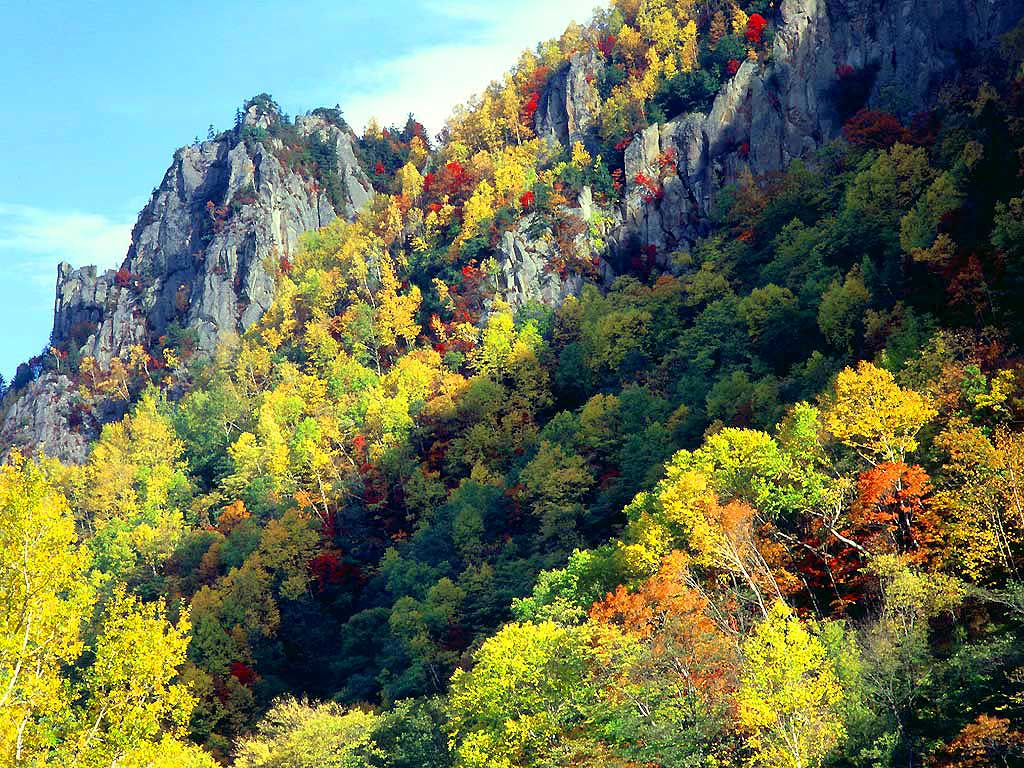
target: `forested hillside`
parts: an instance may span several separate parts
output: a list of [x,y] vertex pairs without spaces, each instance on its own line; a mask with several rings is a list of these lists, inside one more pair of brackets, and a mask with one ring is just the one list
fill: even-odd
[[[341,213],[362,177],[374,188],[365,206],[302,236],[300,248],[260,264],[275,283],[268,310],[212,351],[193,328],[170,321],[121,352],[72,334],[51,344],[7,396],[59,372],[79,413],[102,401],[119,405],[80,464],[14,451],[0,471],[0,763],[11,766],[314,768],[622,767],[1012,766],[1024,763],[1024,24],[1008,30],[990,47],[964,48],[922,112],[875,88],[876,62],[837,63],[826,109],[840,134],[778,169],[757,174],[759,146],[725,142],[710,186],[681,179],[696,163],[665,140],[667,121],[715,111],[719,94],[778,63],[781,13],[770,1],[617,0],[589,23],[524,54],[505,79],[459,110],[435,140],[414,119],[389,129],[373,124],[351,142],[354,165],[344,173],[318,133],[282,116],[267,96],[248,102],[274,119],[238,124],[232,137],[301,175]],[[591,94],[589,124],[558,123],[550,81],[560,76],[564,93]],[[337,111],[319,110],[317,127],[342,145],[349,129]],[[209,210],[211,239],[229,229],[245,203]],[[142,273],[127,273],[120,289],[146,296]]]

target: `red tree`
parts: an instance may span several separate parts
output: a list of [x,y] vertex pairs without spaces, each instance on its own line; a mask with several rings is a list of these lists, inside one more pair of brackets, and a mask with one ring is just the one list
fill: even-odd
[[907,131],[898,119],[894,115],[881,111],[863,109],[847,122],[842,129],[844,138],[849,142],[857,146],[880,149],[887,149],[900,142],[907,143],[908,139]]
[[746,37],[748,41],[756,45],[761,44],[763,40],[763,35],[765,30],[769,23],[761,14],[755,13],[749,17],[746,33]]
[[842,577],[841,581],[855,591],[863,589],[866,577],[862,570],[867,556],[882,554],[901,554],[914,563],[923,564],[929,560],[938,543],[939,536],[937,519],[929,507],[930,478],[920,466],[886,462],[862,473],[858,479],[858,497],[849,514],[848,525],[839,532],[839,547],[833,567]]
[[254,671],[242,662],[237,661],[230,664],[230,674],[243,685],[250,686],[256,679],[256,675]]
[[539,91],[533,91],[528,96],[523,108],[527,122],[532,121],[539,105],[540,95]]
[[646,203],[651,203],[662,198],[664,193],[659,182],[642,173],[637,173],[633,181],[644,190],[643,198]]

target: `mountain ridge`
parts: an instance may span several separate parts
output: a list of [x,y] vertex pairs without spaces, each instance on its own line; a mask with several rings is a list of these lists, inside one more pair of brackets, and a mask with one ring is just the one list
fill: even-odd
[[[709,112],[684,114],[645,129],[624,147],[625,198],[604,226],[609,252],[600,254],[599,283],[609,285],[614,274],[625,270],[619,253],[632,238],[657,248],[661,259],[677,247],[689,247],[708,234],[714,198],[746,172],[756,176],[782,170],[794,159],[809,159],[818,147],[837,135],[843,119],[834,106],[836,89],[864,87],[853,75],[869,78],[864,102],[876,105],[897,96],[904,115],[921,109],[964,52],[990,45],[1015,21],[1019,6],[995,0],[870,0],[846,1],[786,0],[781,4],[770,64],[744,62],[716,96]],[[182,148],[133,229],[132,244],[120,271],[100,275],[88,270],[59,269],[52,346],[68,346],[74,356],[95,358],[103,368],[133,345],[153,346],[173,323],[198,334],[198,349],[206,354],[255,323],[273,300],[275,266],[266,262],[291,256],[301,232],[325,225],[336,213],[324,190],[309,190],[272,157],[283,148],[279,139],[269,138],[268,155],[240,138],[245,131],[265,132],[281,119],[277,109],[255,100],[247,103],[234,132],[223,132],[217,140]],[[534,121],[537,135],[554,144],[595,143],[601,99],[594,86],[595,54],[577,54],[544,85]],[[83,439],[68,438],[66,386],[50,380],[30,391],[31,409],[7,400],[0,433],[7,445],[37,446],[61,459],[81,461],[101,422],[120,409],[100,409]],[[581,277],[557,280],[544,272],[550,253],[527,238],[504,239],[497,250],[505,293],[514,303],[536,298],[552,304],[582,289]],[[355,136],[313,113],[295,120],[300,137],[316,133],[333,145],[343,193],[342,213],[350,219],[369,199],[373,186],[352,152]],[[240,205],[241,231],[234,220],[209,243],[196,246],[215,266],[188,265],[190,243],[225,225],[228,209],[256,181],[260,199]],[[648,205],[641,179],[659,176],[658,160],[670,153],[678,158],[676,175],[667,179],[656,205]],[[39,402],[53,402],[53,413],[39,406]]]
[[15,707],[0,706],[0,742],[28,764],[281,768],[470,768],[528,766],[843,768],[1009,766],[1024,758],[1024,362],[1024,3],[959,0],[620,0],[523,57],[507,76],[455,112],[434,147],[420,124],[370,125],[354,140],[337,110],[313,113],[344,134],[373,198],[308,233],[293,250],[286,221],[321,220],[320,191],[343,214],[346,191],[337,143],[279,114],[265,94],[248,102],[233,130],[182,153],[138,225],[131,261],[114,274],[64,268],[56,341],[8,398],[29,441],[33,418],[86,452],[79,462],[13,454],[0,470],[0,592],[26,596],[0,615],[0,669],[34,668],[37,678],[8,681]]

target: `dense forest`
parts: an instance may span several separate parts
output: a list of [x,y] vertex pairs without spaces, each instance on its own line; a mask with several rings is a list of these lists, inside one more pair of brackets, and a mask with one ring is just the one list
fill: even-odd
[[[71,367],[82,390],[132,402],[128,416],[106,426],[81,467],[15,453],[0,470],[0,763],[13,766],[493,768],[600,765],[614,767],[1010,766],[1024,764],[1024,239],[1024,25],[966,63],[929,112],[910,118],[864,106],[863,72],[839,72],[842,136],[781,173],[743,178],[720,194],[706,238],[670,254],[639,240],[618,249],[614,283],[599,285],[611,212],[629,193],[656,207],[678,158],[659,157],[660,176],[624,179],[623,149],[639,129],[708,104],[746,60],[762,66],[772,54],[772,3],[618,0],[591,21],[524,55],[507,76],[454,114],[437,140],[417,124],[366,127],[357,149],[378,193],[354,222],[339,219],[305,237],[300,255],[276,263],[276,303],[258,324],[212,359],[197,353],[186,329],[105,369],[71,349],[50,349],[49,364]],[[580,50],[599,60],[600,138],[564,150],[534,136],[534,118],[545,80]],[[515,225],[550,244],[550,272],[591,277],[577,297],[513,307],[497,291],[494,246]],[[286,118],[273,128],[297,165],[330,164],[320,146],[299,144]]]

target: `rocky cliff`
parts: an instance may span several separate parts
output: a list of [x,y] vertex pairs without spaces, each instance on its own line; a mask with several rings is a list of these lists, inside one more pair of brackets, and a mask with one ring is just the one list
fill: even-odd
[[[625,150],[626,199],[620,210],[608,212],[619,224],[608,237],[613,249],[610,259],[630,241],[655,246],[661,257],[705,235],[716,194],[748,171],[755,176],[784,169],[795,159],[810,159],[819,147],[837,136],[843,123],[844,100],[858,99],[864,103],[908,118],[933,104],[938,86],[956,74],[961,63],[977,51],[991,46],[1024,15],[1024,0],[782,0],[776,20],[777,32],[768,61],[746,61],[720,92],[707,113],[682,114],[663,124],[653,125],[635,137]],[[567,146],[576,141],[594,145],[600,100],[594,88],[595,55],[579,55],[549,81],[536,116],[537,135]],[[502,248],[504,282],[510,285],[528,284],[531,267],[510,248]],[[673,155],[675,172],[662,180],[659,198],[654,201],[636,178],[665,176],[659,160]],[[547,295],[572,290],[571,284],[559,291],[546,287]]]
[[[601,253],[581,234],[579,246],[591,268],[586,275],[551,269],[552,237],[537,239],[527,218],[504,235],[498,246],[498,289],[514,307],[533,300],[554,304],[579,291],[586,279],[608,284],[631,243],[653,247],[664,266],[671,251],[687,248],[707,232],[716,194],[748,172],[754,176],[783,169],[794,159],[807,159],[838,134],[849,106],[873,105],[907,117],[933,104],[938,86],[956,73],[961,63],[993,43],[1024,16],[1024,0],[782,0],[774,20],[776,31],[770,56],[744,62],[704,113],[681,114],[634,137],[625,150],[625,202],[599,214]],[[199,352],[206,352],[253,324],[272,303],[275,271],[294,254],[299,235],[340,215],[351,216],[372,196],[372,186],[356,160],[353,134],[327,110],[299,118],[282,139],[279,114],[255,99],[234,130],[180,151],[139,218],[121,271],[104,273],[62,265],[58,277],[53,343],[106,365],[137,343],[150,348],[171,331],[183,329],[194,335]],[[17,397],[9,396],[0,432],[0,445],[29,444],[68,460],[80,460],[101,422],[115,414],[109,403],[83,410],[69,382],[59,371],[43,374]],[[550,144],[596,146],[601,101],[595,82],[601,63],[598,53],[578,53],[547,81],[535,115],[535,133]],[[317,148],[319,174],[295,162],[293,139]],[[586,193],[569,215],[593,227],[592,204]],[[643,177],[659,179],[657,196],[637,180]]]
[[[189,333],[200,354],[209,352],[255,323],[273,302],[276,271],[294,255],[301,233],[323,226],[339,215],[351,218],[371,197],[374,190],[355,157],[355,135],[327,111],[297,118],[287,133],[279,130],[281,118],[271,103],[250,102],[235,129],[177,151],[170,167],[137,220],[127,254],[119,271],[99,272],[93,265],[76,269],[65,263],[58,267],[52,346],[78,357],[93,356],[101,368],[108,368],[113,357],[126,357],[133,344],[159,350],[163,338],[173,331]],[[0,431],[0,445],[30,445],[66,460],[80,460],[102,421],[118,412],[115,403],[81,403],[69,380],[59,370],[46,373],[9,398]],[[319,152],[315,166],[296,152],[296,146],[315,146]]]
[[372,187],[355,158],[353,134],[317,115],[297,117],[295,128],[299,140],[315,136],[333,154],[338,193],[332,200],[321,174],[299,171],[286,164],[287,145],[272,133],[278,115],[251,104],[239,130],[228,132],[213,140],[181,149],[135,224],[128,253],[120,270],[99,275],[94,267],[59,266],[53,340],[55,346],[71,343],[106,366],[114,355],[123,355],[132,344],[155,341],[174,324],[196,332],[199,350],[207,352],[257,321],[273,302],[274,276],[280,264],[294,256],[301,233],[326,225],[338,215],[351,217],[372,197]]
[[[1024,0],[783,0],[779,9],[778,28],[769,62],[746,61],[720,92],[709,112],[681,115],[665,124],[650,126],[633,140],[625,151],[625,178],[628,187],[619,241],[628,236],[657,246],[660,254],[687,245],[707,233],[707,222],[717,193],[747,171],[756,176],[786,168],[794,159],[810,159],[817,149],[840,134],[845,101],[863,91],[863,105],[880,108],[907,118],[933,105],[938,87],[955,75],[964,59],[992,45],[1024,16]],[[672,152],[678,173],[664,182],[662,199],[651,205],[636,180],[638,175],[658,176],[658,159]]]

